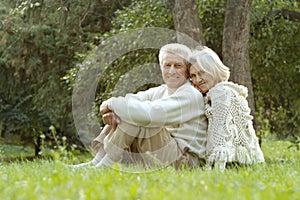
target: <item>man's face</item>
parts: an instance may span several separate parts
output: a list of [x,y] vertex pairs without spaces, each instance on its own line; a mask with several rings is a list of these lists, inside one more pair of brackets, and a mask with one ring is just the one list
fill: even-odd
[[184,58],[181,57],[175,54],[169,53],[165,53],[162,58],[162,67],[161,65],[162,75],[163,79],[169,88],[177,88],[184,84],[186,82],[188,75],[188,71]]

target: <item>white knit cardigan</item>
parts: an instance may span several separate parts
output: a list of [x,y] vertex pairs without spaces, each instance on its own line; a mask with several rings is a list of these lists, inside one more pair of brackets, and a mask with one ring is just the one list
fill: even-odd
[[252,122],[253,117],[250,114],[250,110],[246,98],[248,94],[248,91],[246,87],[230,82],[221,82],[209,90],[205,98],[205,113],[208,119],[207,146],[206,155],[207,153],[208,164],[212,165],[214,163],[223,163],[225,168],[226,162],[231,162],[235,161],[244,164],[251,164],[264,162],[264,157],[258,142]]

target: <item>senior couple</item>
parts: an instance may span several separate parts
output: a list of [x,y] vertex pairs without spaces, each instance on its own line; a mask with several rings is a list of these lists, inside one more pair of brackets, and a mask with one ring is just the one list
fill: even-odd
[[92,146],[96,151],[96,155],[92,161],[73,166],[75,168],[89,165],[95,167],[111,167],[118,163],[133,165],[140,165],[152,168],[171,165],[177,169],[186,168],[197,168],[206,164],[224,170],[227,162],[239,162],[243,164],[253,164],[265,161],[252,125],[252,117],[246,100],[247,89],[243,86],[228,82],[229,70],[221,61],[215,52],[205,46],[200,50],[190,50],[187,46],[173,42],[162,47],[159,53],[159,62],[163,79],[165,84],[134,94],[128,94],[124,97],[113,97],[103,102],[100,107],[103,122],[105,126],[101,132],[93,142]]

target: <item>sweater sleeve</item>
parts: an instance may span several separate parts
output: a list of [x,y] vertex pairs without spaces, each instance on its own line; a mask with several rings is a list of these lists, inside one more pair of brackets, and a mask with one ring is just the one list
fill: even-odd
[[228,130],[228,126],[230,126],[232,116],[230,112],[231,98],[229,93],[226,89],[221,87],[222,88],[215,88],[211,90],[206,98],[205,113],[208,119],[207,142],[207,147],[208,161],[212,163],[215,162],[223,162],[228,160],[228,148],[227,150],[228,145],[231,146],[229,143],[232,141],[232,135],[230,130]]
[[135,94],[131,93],[126,94],[125,99],[131,99],[131,100],[135,99],[139,101],[145,101],[150,100],[150,101],[154,99],[152,98],[156,98],[157,95],[162,95],[161,92],[160,88],[164,88],[165,86],[164,84],[163,86],[151,88],[147,90],[143,91],[139,91],[139,92]]
[[188,85],[187,86],[179,88],[176,92],[170,95],[165,95],[161,98],[149,98],[154,95],[148,94],[148,98],[144,98],[146,93],[142,93],[144,97],[140,98],[131,96],[121,97],[114,97],[110,99],[109,105],[110,109],[114,111],[121,119],[127,122],[138,126],[153,127],[158,127],[167,126],[173,124],[180,124],[189,120],[196,117],[199,117],[200,107],[201,100],[202,96],[199,92],[192,89],[192,86]]

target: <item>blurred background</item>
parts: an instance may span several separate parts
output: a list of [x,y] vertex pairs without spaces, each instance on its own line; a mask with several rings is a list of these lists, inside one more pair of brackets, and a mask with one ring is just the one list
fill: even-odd
[[[247,86],[249,90],[249,102],[255,117],[256,132],[262,142],[273,139],[290,141],[299,150],[300,135],[300,0],[255,0],[251,1],[215,0],[191,0],[187,1],[171,0],[0,0],[0,158],[7,159],[42,156],[52,151],[60,153],[87,151],[77,134],[72,115],[72,93],[74,81],[78,71],[92,51],[100,44],[111,36],[137,28],[150,27],[160,27],[181,31],[189,35],[200,43],[209,47],[216,51],[227,65],[231,68],[232,74],[231,80]],[[117,59],[106,68],[99,77],[94,112],[102,123],[97,108],[104,99],[116,94],[115,85],[131,68],[148,63],[157,63],[157,49],[140,49],[129,53]],[[244,54],[240,55],[239,49],[235,48],[241,43]],[[137,90],[148,89],[156,84],[149,84]],[[119,88],[118,94],[124,94],[125,88]],[[133,77],[131,82],[138,81],[139,76]],[[149,76],[158,73],[150,70]],[[248,10],[248,19],[243,10]]]

